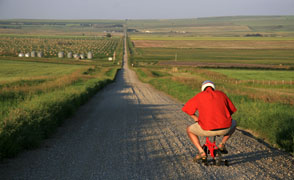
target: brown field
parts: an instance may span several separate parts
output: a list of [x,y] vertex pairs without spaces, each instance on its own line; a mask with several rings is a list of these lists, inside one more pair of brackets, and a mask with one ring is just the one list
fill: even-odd
[[[213,32],[237,32],[235,31],[242,32],[249,32],[251,31],[249,27],[247,26],[241,26],[233,25],[235,26],[230,25],[226,26],[211,26],[207,25],[207,26],[187,27],[179,27],[169,28],[171,27],[165,28],[155,28],[149,31],[156,32],[168,32],[172,31],[185,32],[195,32],[199,33],[200,32],[204,33]],[[146,31],[150,29],[148,29],[138,29],[141,31]]]
[[217,48],[238,49],[294,49],[294,41],[292,40],[286,40],[282,41],[276,40],[275,42],[274,40],[270,41],[254,40],[248,40],[244,41],[240,40],[212,40],[214,41],[208,40],[175,40],[177,41],[169,40],[133,40],[135,47],[142,48],[156,47],[165,48],[211,48],[215,49]]
[[289,69],[290,67],[291,66],[281,65],[274,65],[258,64],[254,64],[236,63],[209,63],[205,62],[187,61],[161,61],[157,64],[163,66],[169,65],[167,66],[180,66],[199,67],[209,67],[216,68],[214,67],[223,68],[246,68],[251,69],[249,68],[260,69]]

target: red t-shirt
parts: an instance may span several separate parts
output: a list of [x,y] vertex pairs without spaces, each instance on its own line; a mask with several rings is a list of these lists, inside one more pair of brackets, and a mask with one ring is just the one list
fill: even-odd
[[217,90],[213,90],[212,88],[208,88],[204,91],[199,93],[188,101],[184,106],[182,109],[185,112],[190,115],[193,115],[198,110],[199,113],[198,122],[202,129],[206,130],[210,130],[226,128],[230,127],[232,122],[232,118],[231,115],[237,110],[231,101],[226,95],[226,94],[222,92]]

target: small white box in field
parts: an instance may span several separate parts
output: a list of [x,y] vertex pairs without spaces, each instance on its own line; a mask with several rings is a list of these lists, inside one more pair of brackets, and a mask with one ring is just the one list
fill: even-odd
[[59,52],[58,54],[58,58],[64,58],[64,52]]
[[25,56],[24,53],[19,53],[18,56],[20,57],[24,57]]
[[94,58],[93,57],[93,53],[92,52],[88,52],[87,54],[87,58],[90,59]]

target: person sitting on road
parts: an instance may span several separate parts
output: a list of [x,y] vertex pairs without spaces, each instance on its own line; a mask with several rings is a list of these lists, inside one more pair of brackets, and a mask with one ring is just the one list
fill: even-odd
[[[218,147],[221,153],[226,154],[228,153],[225,146],[226,141],[229,139],[234,132],[236,128],[236,121],[232,119],[231,115],[237,110],[235,106],[227,96],[226,94],[221,91],[215,90],[215,84],[211,81],[207,80],[202,83],[201,92],[196,95],[187,102],[182,109],[186,113],[192,117],[196,123],[193,124],[187,127],[187,133],[189,137],[192,142],[196,147],[200,153],[195,157],[195,161],[206,158],[206,154],[200,144],[198,136],[224,136],[221,142]],[[198,110],[198,116],[194,114],[197,112]]]

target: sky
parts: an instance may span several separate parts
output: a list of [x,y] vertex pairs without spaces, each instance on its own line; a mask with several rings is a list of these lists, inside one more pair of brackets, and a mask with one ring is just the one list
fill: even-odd
[[294,0],[0,0],[0,19],[16,19],[20,18],[25,19],[173,19],[190,18],[207,17],[226,16],[249,15],[294,15]]

